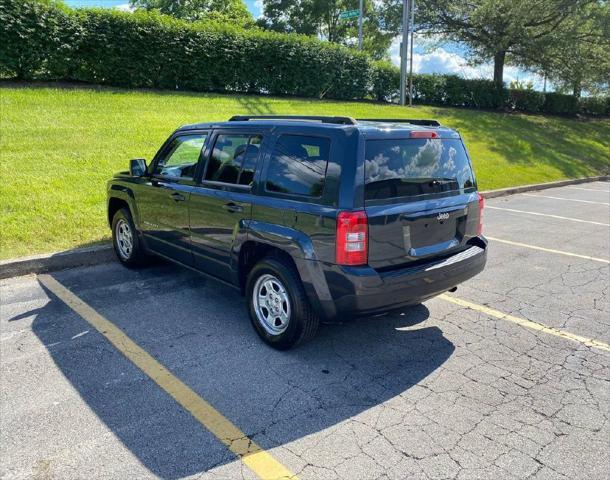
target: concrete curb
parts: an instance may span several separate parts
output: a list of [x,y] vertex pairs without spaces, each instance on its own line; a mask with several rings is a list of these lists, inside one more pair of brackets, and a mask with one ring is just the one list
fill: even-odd
[[[94,247],[77,249],[59,252],[5,260],[0,262],[0,279],[32,274],[36,274],[83,266],[90,266],[109,262],[115,259],[112,247],[110,243]],[[531,191],[536,191],[551,188],[597,181],[609,181],[610,175],[591,177],[528,185],[481,192],[486,199],[504,196]]]
[[607,181],[610,179],[610,175],[602,175],[604,176],[589,177],[557,181],[545,183],[526,185],[501,189],[480,192],[485,199],[493,198],[532,191],[537,191],[564,186],[600,181]]
[[108,262],[114,259],[114,253],[111,244],[104,244],[94,247],[82,248],[46,254],[11,259],[0,261],[0,279],[2,279],[30,274],[37,274],[66,269],[75,267],[95,265]]

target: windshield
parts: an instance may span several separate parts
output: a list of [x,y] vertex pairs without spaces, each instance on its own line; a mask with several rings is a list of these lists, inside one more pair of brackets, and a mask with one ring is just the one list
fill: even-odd
[[460,139],[390,139],[386,140],[367,140],[365,152],[365,200],[384,200],[392,198],[451,192],[459,193],[474,189],[474,179],[468,158]]

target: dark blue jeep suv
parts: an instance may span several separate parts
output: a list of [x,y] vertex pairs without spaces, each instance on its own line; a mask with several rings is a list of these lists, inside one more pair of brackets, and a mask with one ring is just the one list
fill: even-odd
[[263,340],[277,349],[286,349],[314,336],[320,322],[383,313],[423,301],[448,290],[482,271],[486,261],[487,242],[482,235],[483,198],[479,195],[468,154],[458,133],[432,120],[373,119],[360,121],[347,117],[235,116],[227,122],[194,124],[179,128],[168,138],[149,165],[142,159],[131,160],[129,172],[121,172],[108,182],[108,220],[112,228],[114,246],[118,259],[129,268],[144,265],[152,253],[216,278],[245,294],[252,325]]

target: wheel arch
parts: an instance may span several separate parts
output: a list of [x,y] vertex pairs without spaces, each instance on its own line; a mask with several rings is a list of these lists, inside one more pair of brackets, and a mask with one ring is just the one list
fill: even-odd
[[299,272],[298,266],[292,256],[286,251],[274,245],[268,243],[255,240],[246,240],[241,246],[238,261],[238,280],[240,289],[243,295],[247,278],[253,267],[261,260],[268,257],[275,258],[280,258],[288,262]]
[[110,226],[112,225],[112,220],[117,211],[122,208],[126,208],[128,209],[137,228],[140,226],[138,212],[132,189],[127,186],[117,183],[111,183],[108,188],[107,207],[107,219]]
[[110,197],[108,201],[107,218],[109,226],[112,226],[112,222],[116,212],[123,208],[128,208],[131,213],[131,208],[126,200],[116,197]]
[[273,243],[250,238],[241,245],[238,258],[237,279],[241,293],[244,294],[248,276],[254,266],[262,259],[268,257],[281,258],[294,267],[299,276],[311,305],[320,318],[327,319],[333,318],[336,314],[336,310],[330,294],[324,273],[320,262],[302,257],[299,253],[302,253],[302,249],[298,248],[293,244],[287,249],[282,248]]

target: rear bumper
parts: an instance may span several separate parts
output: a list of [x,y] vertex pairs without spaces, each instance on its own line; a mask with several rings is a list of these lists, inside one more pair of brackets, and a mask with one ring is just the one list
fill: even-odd
[[327,264],[323,266],[324,277],[326,285],[314,285],[315,290],[321,287],[327,287],[326,291],[330,293],[330,298],[322,299],[318,294],[312,303],[324,319],[345,318],[382,313],[409,305],[416,304],[440,294],[475,276],[484,269],[487,257],[487,244],[481,239],[478,245],[474,245],[466,250],[452,256],[411,267],[381,273],[369,267],[345,267]]

